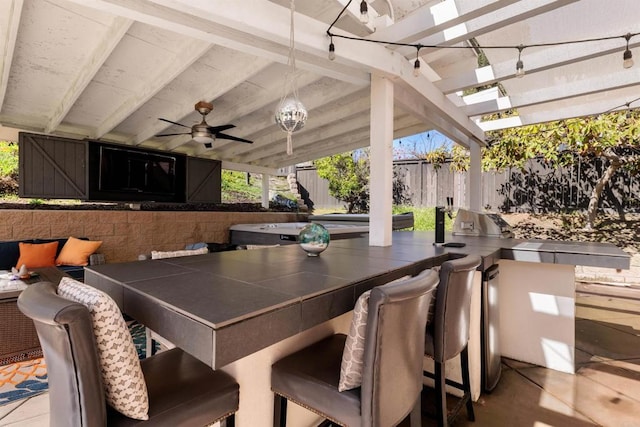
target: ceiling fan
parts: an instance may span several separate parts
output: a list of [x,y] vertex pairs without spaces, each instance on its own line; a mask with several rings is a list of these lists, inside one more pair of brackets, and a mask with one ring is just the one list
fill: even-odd
[[247,143],[253,143],[253,141],[221,133],[224,131],[235,127],[236,126],[231,124],[216,126],[209,126],[205,120],[206,115],[210,113],[213,108],[213,104],[203,101],[201,101],[195,104],[195,110],[199,112],[202,116],[202,122],[194,125],[190,127],[164,118],[159,118],[159,120],[179,126],[191,129],[191,132],[171,133],[154,135],[157,137],[184,135],[191,135],[193,139],[197,142],[203,143],[206,148],[212,148],[212,144],[215,139],[227,139]]

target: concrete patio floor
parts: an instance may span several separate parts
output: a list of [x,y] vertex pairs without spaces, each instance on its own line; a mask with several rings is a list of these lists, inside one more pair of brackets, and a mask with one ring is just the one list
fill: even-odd
[[[609,427],[640,426],[640,292],[637,298],[622,298],[579,293],[576,299],[576,358],[580,364],[576,375],[562,373],[504,358],[501,381],[492,393],[482,395],[474,405],[476,422],[468,422],[463,411],[457,420],[455,426],[494,427],[538,427],[547,426],[570,427],[602,426]],[[25,401],[0,407],[0,426],[21,426],[43,427],[48,426],[49,403],[47,393]],[[422,426],[437,425],[434,420],[425,415]],[[424,395],[425,407],[431,400],[431,394],[427,391]]]
[[[576,294],[576,356],[579,366],[575,376],[504,358],[501,380],[496,389],[490,394],[483,394],[474,405],[476,422],[468,422],[463,411],[456,421],[455,426],[496,427],[538,427],[547,426],[570,427],[603,426],[607,427],[640,426],[640,291],[637,299],[617,298],[602,295]],[[423,426],[437,425],[432,419],[424,417]]]

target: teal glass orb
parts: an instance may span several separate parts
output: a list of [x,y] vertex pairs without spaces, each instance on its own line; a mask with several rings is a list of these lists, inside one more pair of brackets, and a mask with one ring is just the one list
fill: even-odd
[[306,252],[308,256],[317,256],[322,252],[327,249],[330,241],[330,234],[324,226],[316,223],[310,223],[301,230],[298,237],[298,241],[301,248]]

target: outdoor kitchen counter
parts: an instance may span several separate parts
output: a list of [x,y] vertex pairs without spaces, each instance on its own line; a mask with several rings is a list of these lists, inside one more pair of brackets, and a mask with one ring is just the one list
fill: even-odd
[[[104,290],[114,298],[122,310],[215,368],[223,366],[260,349],[350,311],[359,295],[374,286],[440,264],[450,258],[470,254],[482,256],[481,272],[504,260],[512,260],[538,270],[551,271],[549,265],[542,270],[539,263],[564,265],[572,272],[574,265],[607,266],[618,269],[629,268],[630,257],[615,246],[606,244],[555,242],[447,235],[447,240],[467,243],[461,248],[435,246],[432,232],[393,232],[393,246],[383,247],[369,246],[367,237],[332,241],[328,249],[318,257],[309,257],[296,245],[247,251],[220,252],[199,256],[98,265],[86,267],[86,283]],[[190,327],[207,338],[205,342],[180,342],[185,336],[183,327]],[[238,338],[249,333],[257,335],[252,342]],[[270,328],[268,321],[280,322],[278,328]]]
[[[574,265],[597,267],[606,267],[616,269],[629,269],[631,257],[613,244],[593,242],[557,241],[534,239],[524,239],[485,237],[455,236],[447,233],[445,242],[458,242],[467,244],[462,248],[446,248],[448,252],[459,252],[467,254],[476,253],[482,256],[489,253],[498,260],[502,259],[519,261]],[[433,241],[435,235],[431,232],[425,232],[430,236],[426,236],[427,240]]]
[[100,265],[86,267],[85,282],[110,294],[123,311],[215,369],[222,369],[234,376],[244,390],[238,417],[238,426],[267,426],[272,418],[273,407],[269,385],[271,364],[279,358],[334,332],[348,332],[351,311],[358,296],[374,286],[432,267],[452,258],[472,254],[480,255],[484,261],[475,276],[472,309],[472,330],[469,347],[473,393],[476,400],[480,393],[480,318],[482,271],[498,263],[500,267],[499,316],[502,320],[498,331],[501,355],[566,372],[573,372],[575,365],[574,349],[575,313],[574,265],[605,265],[614,268],[629,268],[630,257],[612,245],[455,236],[447,235],[445,240],[467,243],[461,248],[434,246],[434,232],[393,232],[393,245],[386,247],[369,246],[368,238],[336,240],[318,257],[309,257],[296,245],[292,245],[253,250],[220,252],[188,257]]

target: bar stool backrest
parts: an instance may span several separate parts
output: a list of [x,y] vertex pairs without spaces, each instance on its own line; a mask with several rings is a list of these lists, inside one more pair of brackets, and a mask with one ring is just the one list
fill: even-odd
[[363,378],[361,396],[362,426],[387,426],[394,425],[411,412],[415,402],[406,396],[419,396],[422,388],[422,369],[424,354],[424,336],[429,306],[439,279],[437,273],[431,270],[425,270],[417,276],[374,288],[369,299],[364,356]]
[[440,274],[440,284],[436,293],[435,314],[433,322],[428,326],[432,329],[432,334],[434,341],[433,358],[440,363],[451,359],[460,353],[466,346],[469,340],[471,300],[474,272],[482,260],[479,256],[467,256],[459,259],[447,261],[441,265]]
[[50,407],[50,423],[52,427],[61,426],[91,426],[106,425],[106,403],[102,383],[102,378],[90,313],[86,306],[63,298],[57,295],[55,286],[48,282],[40,282],[30,286],[22,292],[17,303],[22,312],[33,320],[36,328],[47,365]]

